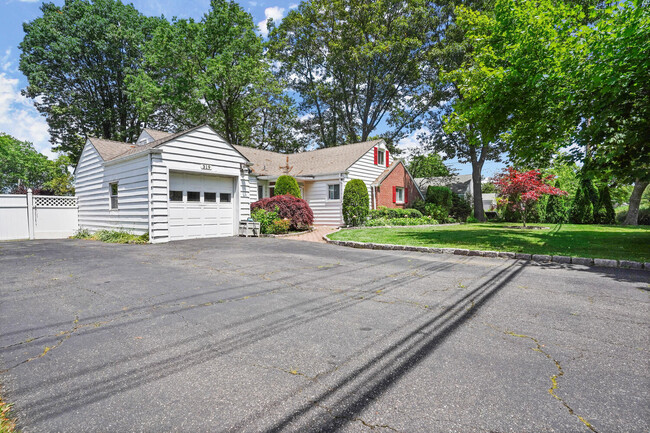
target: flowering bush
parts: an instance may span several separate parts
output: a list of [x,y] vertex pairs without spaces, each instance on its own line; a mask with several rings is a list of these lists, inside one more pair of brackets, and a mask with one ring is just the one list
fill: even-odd
[[281,195],[263,199],[251,204],[251,211],[258,209],[263,209],[269,212],[277,212],[278,219],[286,219],[290,220],[290,230],[302,230],[307,228],[313,224],[313,213],[306,201],[287,194],[288,195]]
[[275,234],[283,234],[288,232],[290,227],[290,220],[286,219],[277,219],[272,222],[269,232]]
[[494,182],[499,192],[498,206],[508,206],[514,211],[518,211],[522,217],[523,226],[526,227],[526,219],[527,213],[535,203],[544,195],[564,196],[568,193],[545,183],[554,179],[554,175],[542,176],[539,170],[532,170],[525,172],[520,172],[511,167],[507,167],[503,173],[497,175]]

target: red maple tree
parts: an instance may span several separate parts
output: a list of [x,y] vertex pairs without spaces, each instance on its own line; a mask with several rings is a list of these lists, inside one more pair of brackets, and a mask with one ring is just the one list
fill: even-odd
[[534,204],[544,195],[567,195],[567,192],[549,185],[548,183],[556,177],[552,175],[543,176],[539,170],[532,170],[524,172],[520,172],[510,166],[501,173],[496,176],[494,182],[499,192],[499,206],[510,206],[514,211],[519,211],[522,217],[523,227],[526,227],[526,219],[527,213]]

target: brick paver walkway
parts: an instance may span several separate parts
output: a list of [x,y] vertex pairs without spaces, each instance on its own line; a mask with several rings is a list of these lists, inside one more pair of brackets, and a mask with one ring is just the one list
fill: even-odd
[[302,235],[290,236],[282,237],[282,239],[295,240],[324,243],[325,241],[321,238],[325,235],[334,232],[339,228],[335,227],[323,226],[318,226],[311,232]]

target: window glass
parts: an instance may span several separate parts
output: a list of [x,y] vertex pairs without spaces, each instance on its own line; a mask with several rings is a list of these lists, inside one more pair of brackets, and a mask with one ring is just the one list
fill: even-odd
[[220,202],[225,203],[230,203],[231,201],[231,194],[229,193],[220,193]]
[[118,184],[116,183],[111,183],[109,184],[110,204],[110,209],[117,209],[118,207]]
[[190,202],[199,202],[200,200],[200,192],[196,191],[188,191],[187,194],[187,201]]
[[405,202],[404,201],[404,188],[400,187],[397,187],[396,190],[396,202],[401,203]]
[[264,187],[261,185],[259,185],[258,188],[258,200],[263,198],[264,191]]
[[384,151],[378,151],[378,157],[377,159],[378,165],[384,165],[385,163],[384,159],[385,153]]
[[216,193],[214,192],[205,192],[204,195],[204,202],[216,202]]
[[170,191],[169,193],[170,201],[179,202],[183,201],[183,195],[182,191]]
[[340,199],[340,185],[338,184],[331,184],[333,185],[328,185],[328,199],[332,200],[336,200]]

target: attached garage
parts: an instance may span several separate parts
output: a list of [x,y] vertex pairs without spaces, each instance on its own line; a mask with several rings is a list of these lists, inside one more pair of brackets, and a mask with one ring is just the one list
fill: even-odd
[[175,172],[170,172],[169,183],[169,239],[174,240],[213,237],[230,236],[234,235],[235,219],[234,192],[236,179],[212,175],[203,175]]
[[171,240],[236,236],[239,221],[250,217],[250,203],[256,199],[257,183],[250,178],[250,161],[211,128],[205,125],[174,134],[145,129],[135,143],[124,143],[92,138],[88,139],[74,173],[79,205],[79,227],[92,231],[106,229],[125,230],[135,234],[148,233],[152,243],[167,242]]

